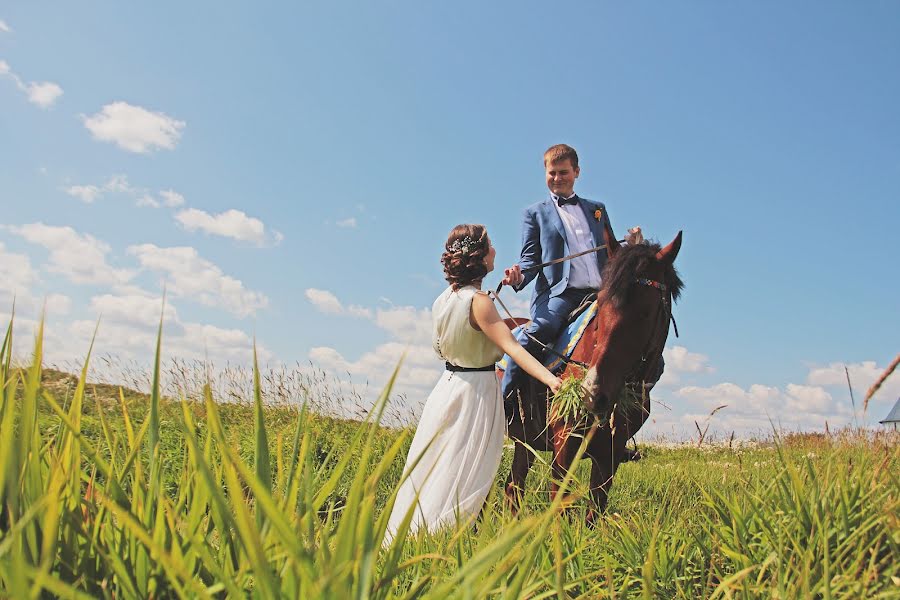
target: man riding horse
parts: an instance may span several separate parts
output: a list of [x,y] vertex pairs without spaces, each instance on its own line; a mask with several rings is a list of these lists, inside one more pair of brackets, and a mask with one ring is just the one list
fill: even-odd
[[[580,173],[577,152],[568,145],[558,143],[544,153],[545,176],[551,197],[527,207],[524,213],[523,242],[519,263],[505,270],[502,284],[511,286],[517,292],[536,279],[530,307],[531,322],[520,330],[517,337],[524,347],[539,360],[543,358],[545,345],[552,346],[566,323],[567,318],[588,296],[595,297],[601,286],[601,275],[609,253],[604,250],[589,252],[568,260],[558,261],[568,255],[582,253],[603,244],[603,231],[611,227],[608,214],[603,203],[579,197],[574,191],[574,184]],[[528,377],[514,362],[510,361],[503,376],[502,391],[508,415],[521,400]],[[630,230],[626,240],[630,245],[643,241],[640,227]],[[661,377],[663,364],[660,356],[653,383]],[[539,269],[534,266],[551,262],[555,263]]]
[[[673,265],[681,244],[681,232],[667,247],[644,243],[639,226],[629,231],[624,247],[615,239],[604,204],[577,197],[573,184],[580,173],[576,151],[567,145],[555,145],[545,152],[544,163],[550,197],[527,208],[524,215],[523,244],[520,262],[506,270],[502,283],[520,292],[533,278],[536,282],[531,304],[531,321],[519,329],[518,338],[524,347],[539,359],[545,359],[574,309],[595,298],[598,303],[591,324],[584,326],[568,360],[556,361],[563,366],[562,379],[587,372],[582,386],[585,408],[599,418],[591,425],[569,423],[548,418],[547,390],[530,379],[509,359],[501,383],[510,436],[515,442],[513,461],[505,492],[514,509],[518,508],[521,493],[536,450],[553,451],[551,493],[555,496],[579,449],[582,439],[587,440],[584,457],[591,459],[590,489],[592,505],[587,513],[588,522],[594,522],[597,512],[605,509],[613,476],[620,464],[632,457],[625,445],[647,420],[651,409],[647,391],[659,380],[664,368],[662,353],[668,334],[672,304],[679,296],[683,285]],[[624,390],[638,401],[619,402]],[[581,435],[571,435],[576,428]]]

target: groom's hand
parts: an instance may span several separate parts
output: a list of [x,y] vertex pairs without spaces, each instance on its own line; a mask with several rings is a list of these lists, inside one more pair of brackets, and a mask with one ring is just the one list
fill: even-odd
[[628,245],[635,245],[643,243],[644,239],[640,226],[636,226],[636,227],[629,229],[625,239]]
[[504,270],[504,277],[502,281],[502,285],[515,286],[521,284],[524,280],[524,276],[519,265],[517,263],[511,267]]

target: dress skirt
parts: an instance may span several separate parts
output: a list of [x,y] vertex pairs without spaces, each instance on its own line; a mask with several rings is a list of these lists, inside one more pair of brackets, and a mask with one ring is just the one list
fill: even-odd
[[410,534],[424,527],[431,532],[464,521],[479,512],[494,481],[501,459],[506,426],[499,382],[494,371],[451,372],[446,370],[428,398],[410,448],[403,476],[409,473],[399,489],[387,529],[386,542],[390,541],[418,496],[418,502],[411,522]]

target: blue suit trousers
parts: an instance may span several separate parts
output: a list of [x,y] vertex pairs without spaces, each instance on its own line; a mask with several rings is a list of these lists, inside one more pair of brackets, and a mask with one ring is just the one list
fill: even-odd
[[[535,338],[544,344],[552,346],[567,323],[567,318],[588,294],[596,294],[596,290],[568,288],[558,296],[550,297],[549,293],[536,298],[531,308],[532,320],[526,327],[518,332],[517,339],[526,350],[540,361],[544,361],[546,351],[531,338]],[[516,390],[523,389],[529,376],[514,361],[510,360],[502,381],[502,393],[505,400],[514,400]]]

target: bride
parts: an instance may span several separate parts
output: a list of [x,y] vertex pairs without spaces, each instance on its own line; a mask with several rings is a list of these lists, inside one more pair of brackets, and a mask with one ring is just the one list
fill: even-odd
[[561,383],[516,341],[486,292],[481,291],[482,278],[493,269],[496,252],[483,225],[463,224],[455,227],[448,237],[441,260],[449,286],[435,301],[432,308],[434,349],[445,362],[446,370],[427,399],[408,454],[404,475],[388,524],[385,542],[390,542],[405,518],[413,510],[409,534],[423,527],[432,532],[444,526],[464,521],[480,511],[499,468],[506,426],[500,388],[494,365],[505,352],[528,373],[556,392]]

